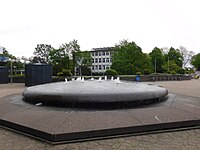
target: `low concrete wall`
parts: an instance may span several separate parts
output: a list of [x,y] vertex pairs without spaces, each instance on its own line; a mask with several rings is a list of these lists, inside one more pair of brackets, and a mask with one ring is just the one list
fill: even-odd
[[[16,77],[17,76],[13,77],[13,83],[25,83],[25,77],[23,76],[18,76]],[[9,76],[9,83],[11,81]]]
[[[140,75],[140,80],[141,82],[154,81],[165,81],[182,80],[190,80],[192,77],[189,75],[145,75],[147,76],[143,75]],[[132,81],[136,81],[136,75],[131,75],[133,76],[120,76],[120,80]],[[13,77],[13,82],[16,83],[25,83],[25,78],[24,76],[20,76],[18,77]],[[53,77],[52,82],[58,82],[65,81],[65,78],[63,77]],[[84,78],[86,79],[86,80],[91,78],[92,77],[88,76]],[[71,77],[67,77],[68,80],[71,80]],[[97,77],[97,76],[93,78],[97,79],[101,76]],[[110,77],[107,78],[110,79]],[[77,77],[72,77],[75,78]],[[10,79],[9,80],[10,82]]]
[[[189,75],[140,75],[139,78],[140,76],[140,80],[141,82],[150,81],[166,81],[181,80],[190,80],[191,78],[191,76]],[[121,80],[132,81],[136,81],[136,77],[138,76],[125,77],[121,76],[120,78]]]

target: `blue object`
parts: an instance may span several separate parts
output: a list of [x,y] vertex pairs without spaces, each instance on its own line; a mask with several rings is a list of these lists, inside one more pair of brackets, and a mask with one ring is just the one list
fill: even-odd
[[140,76],[138,74],[136,77],[136,81],[140,82]]
[[10,59],[8,57],[0,56],[0,62],[6,62]]

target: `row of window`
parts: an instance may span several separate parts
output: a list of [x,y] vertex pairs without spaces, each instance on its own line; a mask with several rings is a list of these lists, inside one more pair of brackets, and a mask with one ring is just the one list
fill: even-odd
[[92,59],[92,63],[108,63],[112,62],[112,58],[94,58],[96,59]]
[[112,55],[112,52],[108,51],[101,51],[99,52],[92,52],[92,56],[99,56]]
[[92,70],[105,70],[110,69],[110,66],[108,65],[93,65],[92,68]]

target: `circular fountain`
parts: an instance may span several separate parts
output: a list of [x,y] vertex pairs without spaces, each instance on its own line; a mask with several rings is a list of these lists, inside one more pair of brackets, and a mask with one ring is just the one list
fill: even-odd
[[140,83],[134,82],[120,81],[118,76],[118,79],[107,80],[107,77],[103,78],[106,80],[102,80],[100,77],[99,80],[83,80],[85,79],[80,77],[75,80],[69,81],[65,80],[65,82],[52,83],[30,87],[27,88],[22,94],[25,101],[36,104],[36,103],[40,103],[50,105],[57,105],[71,107],[79,107],[102,108],[117,108],[132,107],[145,104],[149,104],[162,101],[166,99],[168,95],[168,90],[164,88],[155,85],[151,85]]

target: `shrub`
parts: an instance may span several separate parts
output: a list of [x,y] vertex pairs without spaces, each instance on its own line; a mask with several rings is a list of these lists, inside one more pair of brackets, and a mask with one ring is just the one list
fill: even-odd
[[176,74],[176,71],[172,70],[171,72],[170,70],[170,74]]
[[68,77],[72,75],[71,70],[63,69],[62,70],[62,71],[56,74],[59,76],[68,76]]
[[177,73],[181,74],[185,74],[185,70],[181,68],[179,69],[178,69]]
[[117,76],[118,75],[117,71],[112,69],[108,69],[107,71],[106,69],[105,75],[112,76]]
[[143,71],[144,75],[148,75],[151,74],[151,70],[149,69],[144,69]]
[[142,75],[142,73],[140,72],[136,72],[136,75]]
[[88,76],[91,75],[91,69],[89,67],[85,66],[81,66],[81,71],[82,75]]

